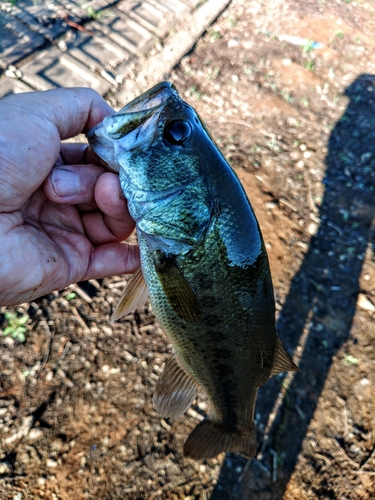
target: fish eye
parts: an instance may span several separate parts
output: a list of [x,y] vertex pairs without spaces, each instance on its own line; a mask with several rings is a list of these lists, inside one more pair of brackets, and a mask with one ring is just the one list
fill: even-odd
[[176,145],[180,146],[184,144],[189,138],[191,134],[192,130],[191,125],[186,121],[175,120],[170,122],[165,126],[164,131],[164,137],[168,143],[172,145]]

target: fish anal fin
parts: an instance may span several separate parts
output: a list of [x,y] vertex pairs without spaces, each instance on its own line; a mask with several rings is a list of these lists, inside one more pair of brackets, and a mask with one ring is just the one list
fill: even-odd
[[283,372],[292,371],[299,371],[299,369],[290,356],[286,351],[280,339],[277,337],[277,344],[274,365],[271,372],[271,376],[273,376]]
[[161,375],[157,381],[153,398],[153,403],[156,410],[164,417],[178,418],[191,406],[197,395],[198,391],[198,387],[194,379],[187,373],[178,360],[176,355],[173,355],[167,362]]
[[143,275],[141,267],[131,276],[111,317],[111,323],[124,316],[125,316],[135,309],[142,306],[146,303],[148,296],[148,290]]
[[165,294],[172,308],[181,319],[191,323],[198,323],[201,318],[201,313],[199,304],[195,293],[178,266],[173,255],[161,254],[155,264],[155,269],[157,273]]
[[219,424],[207,419],[205,419],[197,425],[188,437],[184,445],[184,456],[195,459],[208,459],[216,457],[220,452],[236,452],[241,454],[248,458],[255,456],[257,448],[256,429],[249,429],[245,432],[239,432],[229,431]]

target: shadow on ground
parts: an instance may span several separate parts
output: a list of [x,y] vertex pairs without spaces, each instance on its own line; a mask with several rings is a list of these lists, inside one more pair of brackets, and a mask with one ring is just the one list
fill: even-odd
[[[349,338],[355,311],[357,297],[360,290],[359,281],[367,247],[375,242],[372,226],[375,214],[375,75],[363,74],[346,89],[345,94],[350,100],[347,109],[332,131],[329,141],[324,182],[325,188],[324,199],[319,211],[320,225],[311,242],[301,267],[292,280],[289,292],[278,320],[278,332],[289,352],[294,352],[299,344],[303,348],[299,363],[300,372],[295,375],[286,391],[267,436],[261,459],[248,462],[240,456],[227,455],[217,484],[211,496],[211,500],[238,498],[263,498],[281,498],[296,465],[301,448],[331,366],[333,357]],[[271,380],[260,390],[256,412],[259,421],[265,422],[273,412],[283,381],[285,391],[285,376]],[[277,460],[277,479],[274,475],[275,460]],[[238,472],[242,467],[246,467],[240,476]]]

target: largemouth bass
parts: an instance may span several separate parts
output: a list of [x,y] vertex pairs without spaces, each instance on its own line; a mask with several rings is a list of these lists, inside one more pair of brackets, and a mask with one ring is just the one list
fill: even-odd
[[122,190],[127,199],[130,213],[135,221],[141,256],[141,269],[133,275],[113,316],[115,320],[146,301],[148,294],[157,319],[174,346],[175,353],[167,363],[156,385],[153,403],[162,416],[176,418],[183,414],[196,398],[198,387],[202,388],[210,401],[211,413],[191,432],[184,445],[184,455],[196,459],[211,458],[224,451],[238,452],[248,457],[255,456],[257,447],[254,412],[258,388],[272,376],[281,372],[298,369],[283,347],[276,333],[274,295],[267,255],[258,223],[242,186],[193,108],[183,101],[172,84],[164,81],[131,102],[115,115],[106,117],[102,123],[88,133],[89,142],[96,153],[119,173]]

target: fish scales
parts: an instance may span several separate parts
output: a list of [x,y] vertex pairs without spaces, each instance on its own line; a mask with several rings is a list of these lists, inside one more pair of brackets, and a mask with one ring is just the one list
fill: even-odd
[[147,288],[156,317],[172,343],[176,353],[168,362],[155,388],[154,404],[163,416],[179,417],[190,405],[196,396],[198,387],[202,388],[210,401],[210,415],[191,432],[184,446],[184,454],[196,459],[211,458],[223,451],[239,452],[247,456],[254,456],[257,448],[256,432],[254,424],[254,408],[258,390],[271,376],[286,370],[298,369],[284,349],[276,333],[274,296],[268,259],[259,226],[243,187],[192,107],[182,101],[172,84],[163,82],[128,104],[116,115],[106,118],[102,124],[89,132],[88,137],[94,151],[112,167],[119,171],[121,185],[128,202],[129,210],[136,223],[142,267],[124,294],[114,316],[119,317],[144,301],[146,296],[142,286]]

